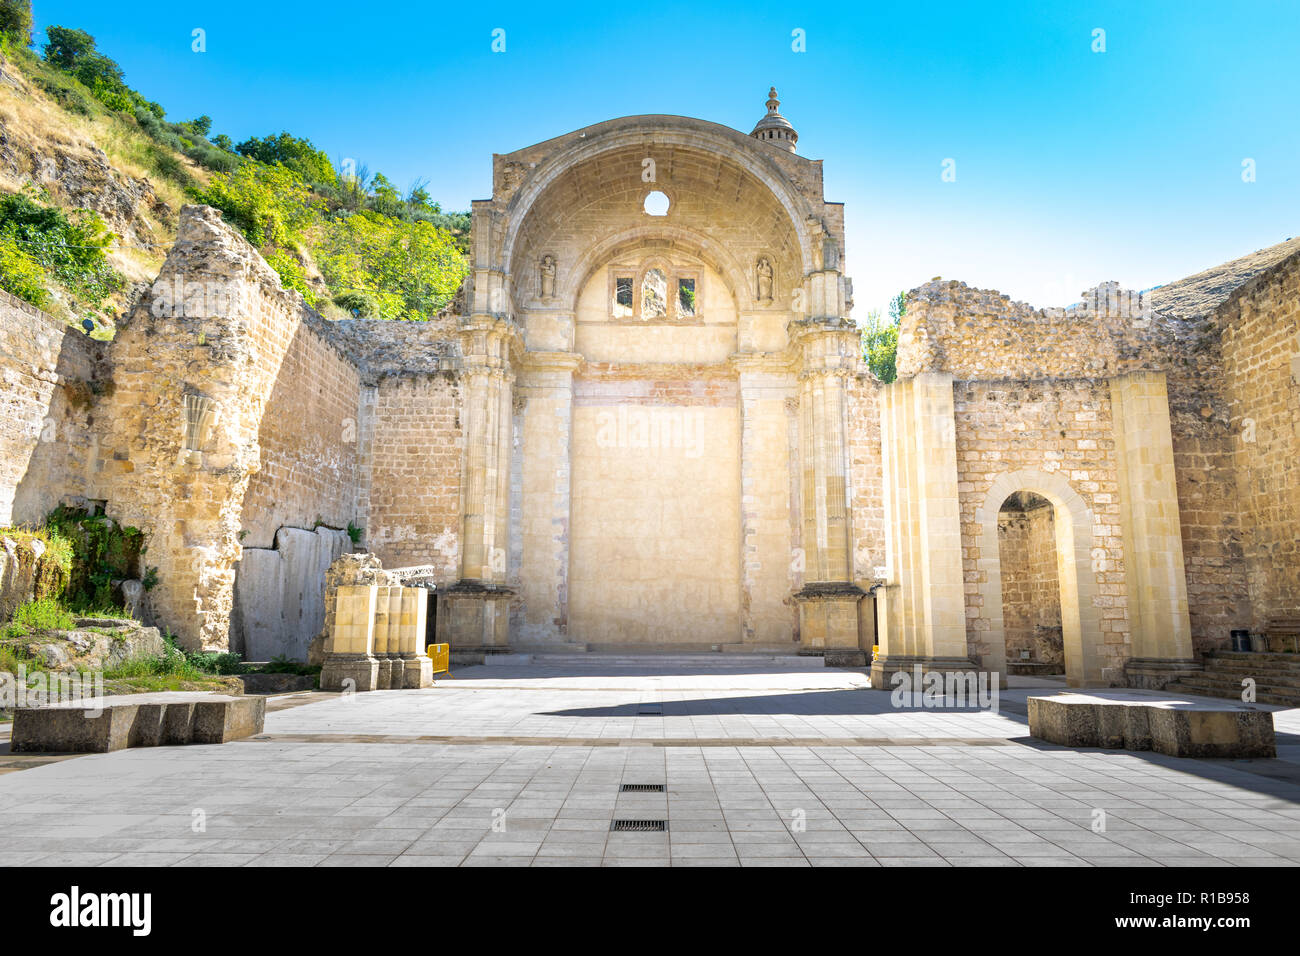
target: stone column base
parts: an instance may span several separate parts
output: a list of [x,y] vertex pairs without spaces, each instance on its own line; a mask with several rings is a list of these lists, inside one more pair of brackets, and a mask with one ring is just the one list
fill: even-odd
[[[871,663],[871,689],[891,691],[895,688],[894,675],[902,673],[915,685],[916,668],[923,675],[929,673],[980,673],[980,665],[968,658],[903,655],[882,655]],[[1006,673],[999,673],[999,688],[1006,688]],[[921,686],[913,686],[914,690],[923,690]]]
[[859,645],[859,619],[858,604],[866,593],[853,583],[809,583],[792,597],[798,603],[801,653],[824,654],[827,666],[866,666],[866,653]]
[[368,655],[348,654],[328,654],[325,659],[320,676],[320,686],[322,690],[339,692],[346,691],[360,692],[380,689],[380,661]]
[[384,656],[378,658],[378,684],[377,689],[401,689],[403,685],[403,661],[395,656]]
[[438,605],[436,631],[437,642],[450,644],[453,652],[484,648],[503,648],[509,646],[509,604],[515,593],[512,589],[463,580],[438,593]]
[[420,655],[413,658],[405,658],[401,663],[403,667],[400,687],[404,689],[414,689],[427,688],[433,686],[432,662],[428,656]]
[[1125,686],[1137,689],[1163,690],[1167,685],[1183,677],[1203,671],[1203,664],[1198,660],[1190,659],[1131,658],[1124,664],[1124,678]]

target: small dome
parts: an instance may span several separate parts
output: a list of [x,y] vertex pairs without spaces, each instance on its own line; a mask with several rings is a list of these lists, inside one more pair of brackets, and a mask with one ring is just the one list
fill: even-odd
[[755,138],[787,150],[791,152],[795,151],[798,135],[792,124],[780,114],[776,88],[771,87],[766,105],[767,112],[756,125],[750,135]]

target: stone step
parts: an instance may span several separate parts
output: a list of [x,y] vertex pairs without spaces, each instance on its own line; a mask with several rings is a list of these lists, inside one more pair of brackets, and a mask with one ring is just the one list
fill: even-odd
[[1267,683],[1279,686],[1300,689],[1300,671],[1280,670],[1268,667],[1252,667],[1248,665],[1237,667],[1225,667],[1208,661],[1202,674],[1222,680],[1233,680],[1238,682],[1247,677],[1255,679],[1257,683]]
[[[1242,689],[1238,682],[1227,682],[1185,677],[1166,686],[1165,691],[1212,697],[1240,702]],[[1257,685],[1256,690],[1256,703],[1288,707],[1300,707],[1300,693],[1286,690],[1270,689]]]
[[1288,653],[1272,652],[1256,652],[1224,651],[1220,650],[1212,652],[1206,656],[1206,661],[1252,662],[1258,665],[1262,663],[1283,665],[1288,668],[1300,670],[1300,655]]
[[[1235,680],[1224,680],[1198,675],[1193,675],[1179,679],[1180,686],[1190,688],[1198,688],[1213,696],[1221,696],[1228,698],[1239,699],[1244,688],[1240,682]],[[1254,688],[1257,696],[1265,694],[1283,699],[1294,699],[1300,702],[1300,689],[1267,684],[1257,683]]]
[[825,668],[824,658],[814,656],[724,653],[676,654],[619,654],[591,652],[579,654],[547,654],[543,653],[496,655],[488,655],[483,662],[487,665],[523,665],[539,667],[574,668],[599,668],[622,667],[642,669],[687,668],[730,670],[757,667],[788,670],[820,670]]
[[1267,688],[1271,692],[1300,694],[1300,688],[1288,682],[1275,679],[1274,675],[1263,673],[1248,674],[1224,673],[1212,671],[1204,671],[1185,675],[1178,680],[1195,685],[1233,687],[1241,691],[1243,678],[1253,678],[1257,689]]

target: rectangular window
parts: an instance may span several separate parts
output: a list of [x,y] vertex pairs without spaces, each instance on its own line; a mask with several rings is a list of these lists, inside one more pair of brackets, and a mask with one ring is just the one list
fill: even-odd
[[614,315],[618,317],[630,316],[633,311],[633,277],[619,277],[615,278],[615,292]]
[[683,278],[678,280],[678,296],[679,314],[684,317],[696,315],[696,280],[692,278]]

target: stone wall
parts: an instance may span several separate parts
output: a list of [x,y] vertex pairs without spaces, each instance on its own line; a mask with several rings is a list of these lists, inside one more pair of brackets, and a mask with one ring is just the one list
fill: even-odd
[[[877,576],[877,571],[887,565],[881,448],[880,383],[869,372],[849,380],[847,387],[847,431],[851,496],[853,572],[854,581],[868,593]],[[868,595],[860,604],[860,644],[869,650],[875,638],[875,611],[873,598]]]
[[1088,380],[1044,382],[959,382],[955,384],[956,441],[962,532],[968,642],[972,654],[984,660],[996,654],[988,639],[995,620],[983,589],[989,582],[983,534],[989,508],[995,516],[1003,502],[987,500],[991,489],[1000,476],[1031,474],[1028,487],[1010,489],[1030,491],[1047,496],[1068,488],[1081,499],[1090,521],[1074,531],[1086,545],[1089,562],[1077,572],[1092,579],[1095,593],[1091,600],[1103,646],[1101,669],[1118,669],[1128,654],[1129,628],[1124,568],[1125,548],[1119,532],[1120,512],[1118,477],[1108,383]]
[[326,572],[334,561],[353,548],[348,533],[321,527],[314,530],[284,527],[275,534],[275,548],[243,548],[236,575],[234,602],[230,632],[230,649],[251,661],[267,661],[281,656],[300,661],[307,660],[310,642],[321,633],[326,617]]
[[[927,369],[943,369],[959,380],[991,382],[1029,387],[1050,380],[1075,380],[1097,383],[1138,370],[1158,370],[1166,375],[1172,446],[1192,640],[1197,652],[1226,644],[1231,627],[1242,626],[1246,592],[1241,523],[1227,406],[1218,393],[1224,366],[1217,342],[1202,323],[1153,308],[1160,296],[1122,291],[1112,282],[1085,292],[1081,302],[1067,309],[1036,309],[995,292],[971,288],[960,282],[934,281],[912,292],[900,337],[899,376]],[[1032,458],[1059,462],[1062,449],[1044,446],[1036,451],[1036,436],[1022,436]],[[1121,594],[1103,593],[1100,598],[1122,600]],[[1023,428],[1011,415],[1007,429]]]
[[621,367],[589,362],[574,387],[572,509],[569,630],[573,640],[602,644],[617,641],[647,645],[708,645],[740,641],[740,570],[739,566],[740,430],[736,381],[717,367],[661,368],[656,375],[650,366]]
[[260,467],[251,478],[245,496],[241,531],[244,548],[270,548],[277,532],[284,525],[309,529],[321,524],[343,531],[355,519],[358,478],[358,425],[361,377],[357,367],[331,342],[324,322],[305,310],[286,317],[276,312],[265,313],[249,328],[260,369],[257,377],[271,389],[262,414],[257,440],[261,451]]
[[463,446],[461,418],[461,391],[455,376],[450,372],[385,378],[368,392],[363,422],[363,458],[367,465],[362,511],[366,546],[389,568],[434,564],[438,583],[454,583],[459,574],[461,469]]
[[39,524],[48,512],[66,498],[89,497],[87,482],[94,454],[91,426],[96,393],[106,388],[101,366],[106,346],[0,290],[0,526]]
[[1224,368],[1223,389],[1231,431],[1237,495],[1242,518],[1241,543],[1250,607],[1250,627],[1262,632],[1271,618],[1300,617],[1300,256],[1294,256],[1254,280],[1217,311],[1213,324],[1220,332]]

